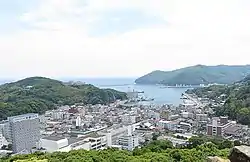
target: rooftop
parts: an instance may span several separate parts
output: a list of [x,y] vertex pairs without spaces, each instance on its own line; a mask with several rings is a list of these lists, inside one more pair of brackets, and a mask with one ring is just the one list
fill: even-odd
[[49,136],[41,138],[43,139],[55,141],[59,141],[67,138],[64,137],[54,136]]
[[8,117],[8,120],[12,120],[13,119],[26,117],[30,116],[39,115],[36,113],[27,113],[29,114],[25,114],[14,116]]
[[233,125],[229,127],[224,130],[226,134],[237,135],[239,134],[239,132],[242,128],[242,126],[240,125]]
[[[72,144],[76,143],[83,140],[82,138],[69,138],[68,141],[69,145]],[[84,142],[87,143],[89,141]]]
[[89,137],[92,138],[99,138],[104,136],[105,135],[100,135],[96,133],[89,133],[91,134],[87,134],[87,135],[83,137],[87,138]]

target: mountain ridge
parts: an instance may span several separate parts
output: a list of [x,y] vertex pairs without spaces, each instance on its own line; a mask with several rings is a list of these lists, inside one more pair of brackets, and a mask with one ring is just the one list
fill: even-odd
[[175,70],[167,71],[156,70],[141,77],[135,80],[136,85],[137,84],[161,84],[168,85],[185,84],[189,85],[210,84],[216,83],[221,84],[229,84],[238,81],[242,80],[246,75],[250,74],[250,65],[224,65],[208,66],[199,64],[199,65],[192,66],[181,68]]

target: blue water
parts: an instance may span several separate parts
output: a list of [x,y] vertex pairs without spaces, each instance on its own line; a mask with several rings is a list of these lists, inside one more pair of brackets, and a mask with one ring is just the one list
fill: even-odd
[[180,98],[182,93],[186,91],[188,89],[184,88],[161,88],[160,86],[154,85],[140,85],[134,84],[134,78],[122,78],[118,79],[116,78],[110,79],[112,78],[108,79],[81,79],[81,81],[92,84],[98,87],[103,88],[110,88],[121,91],[126,92],[131,91],[134,89],[136,91],[144,91],[144,92],[143,96],[149,98],[154,98],[153,104],[171,104],[178,105],[182,103],[182,101]]

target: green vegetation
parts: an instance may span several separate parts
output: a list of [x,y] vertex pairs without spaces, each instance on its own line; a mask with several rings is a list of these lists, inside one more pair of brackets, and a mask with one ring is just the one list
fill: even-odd
[[231,92],[234,88],[234,86],[216,85],[212,85],[208,87],[204,87],[192,89],[187,90],[186,93],[193,94],[200,98],[207,98],[216,102],[221,102],[221,101],[226,99],[227,97]]
[[161,84],[170,85],[183,84],[190,85],[209,84],[213,83],[226,84],[230,84],[243,79],[246,75],[246,74],[250,73],[250,65],[242,66],[231,66],[223,65],[213,66],[195,65],[197,66],[193,66],[166,72],[162,71],[154,71],[148,74],[137,79],[135,82],[139,84]]
[[145,146],[141,148],[137,148],[132,152],[121,150],[113,149],[109,149],[98,151],[93,151],[79,150],[71,151],[67,153],[58,152],[52,153],[42,153],[38,152],[33,154],[25,155],[19,155],[0,159],[0,162],[9,162],[13,161],[28,162],[40,160],[51,162],[204,162],[208,156],[218,156],[226,159],[229,153],[229,149],[232,147],[232,143],[226,142],[222,145],[223,141],[216,144],[211,142],[207,142],[210,140],[205,140],[205,137],[197,137],[190,140],[191,145],[187,148],[188,147],[178,148],[174,148],[171,142],[164,140],[157,141],[157,140],[151,142]]
[[33,78],[28,78],[12,83],[5,84],[0,86],[0,120],[5,119],[9,116],[17,115],[25,113],[37,112],[38,113],[43,113],[47,110],[54,109],[58,105],[69,105],[77,103],[92,104],[105,104],[113,102],[118,99],[122,100],[127,98],[125,93],[110,89],[100,89],[94,86],[89,84],[77,85],[66,85],[59,81],[41,77],[31,77]]
[[221,138],[217,137],[205,136],[200,135],[202,136],[195,136],[190,138],[189,141],[189,145],[188,143],[187,148],[195,148],[205,143],[210,143],[208,142],[212,143],[217,146],[218,149],[224,149],[231,148],[235,145],[234,144],[240,145],[240,142],[238,141],[232,142],[226,139]]
[[250,125],[250,78],[248,75],[246,78],[241,81],[236,83],[229,86],[217,86],[219,85],[202,88],[199,88],[191,90],[188,90],[187,93],[193,93],[197,95],[199,97],[208,98],[215,101],[216,102],[221,103],[222,101],[226,102],[221,106],[217,107],[214,109],[216,117],[217,116],[229,116],[229,118],[233,120],[237,120],[240,124]]

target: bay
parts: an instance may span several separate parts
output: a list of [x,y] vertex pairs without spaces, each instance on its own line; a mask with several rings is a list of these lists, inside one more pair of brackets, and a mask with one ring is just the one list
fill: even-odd
[[181,94],[187,90],[187,88],[163,88],[162,86],[156,85],[142,85],[134,84],[134,78],[90,78],[92,79],[86,78],[88,79],[81,79],[79,80],[83,82],[92,84],[100,88],[111,88],[120,91],[126,92],[134,90],[135,91],[144,91],[144,92],[143,96],[147,98],[152,98],[155,100],[150,102],[153,104],[169,104],[178,105],[182,103],[181,96]]

